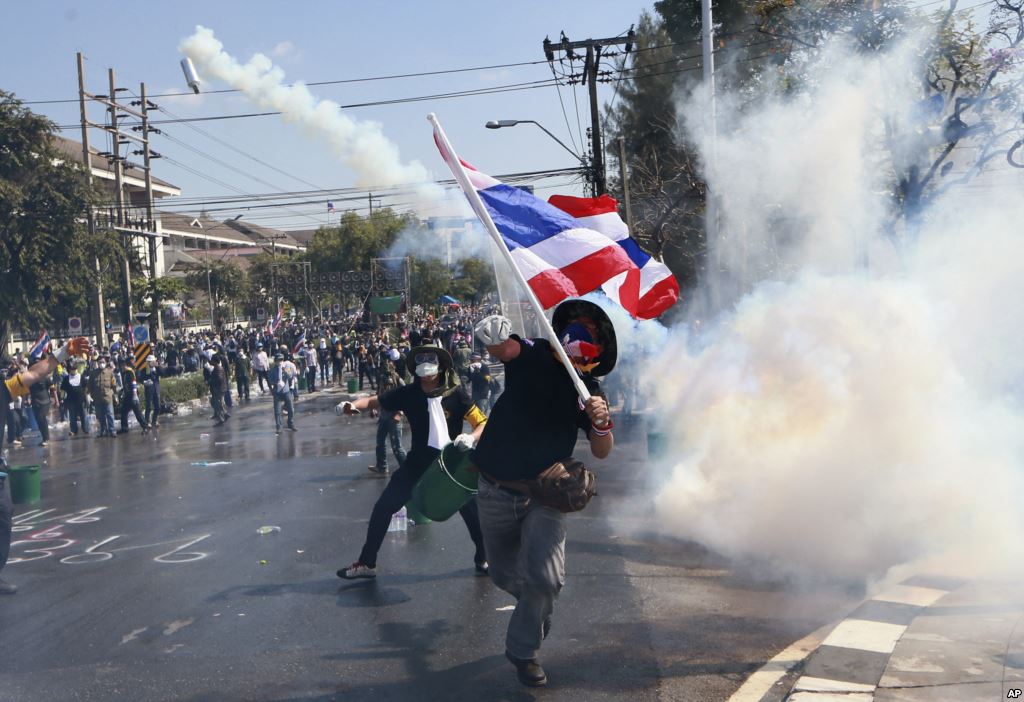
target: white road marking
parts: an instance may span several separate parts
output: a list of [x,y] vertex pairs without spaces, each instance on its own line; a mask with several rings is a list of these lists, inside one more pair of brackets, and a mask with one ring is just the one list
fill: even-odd
[[511,611],[515,609],[516,605],[509,605],[505,606],[496,608],[496,611]]
[[840,623],[826,638],[822,644],[831,646],[891,654],[897,642],[906,630],[907,626],[866,620],[848,619]]
[[841,681],[807,676],[802,676],[793,687],[794,691],[827,692],[862,692],[873,693],[875,689],[874,685]]
[[873,702],[874,698],[873,693],[840,693],[818,692],[797,692],[788,698],[787,702]]
[[819,629],[800,640],[792,644],[774,657],[746,680],[740,688],[730,697],[728,702],[759,702],[786,673],[818,647],[833,625],[829,624]]
[[872,598],[873,600],[925,607],[929,606],[948,593],[947,591],[938,589],[914,586],[898,585]]

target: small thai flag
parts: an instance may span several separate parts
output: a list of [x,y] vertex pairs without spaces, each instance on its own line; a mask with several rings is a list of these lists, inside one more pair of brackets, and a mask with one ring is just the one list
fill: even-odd
[[279,308],[275,317],[273,321],[270,326],[270,332],[275,333],[280,325],[283,317],[283,308]]
[[44,330],[42,330],[40,336],[35,344],[31,348],[29,352],[29,358],[40,358],[48,351],[51,341],[48,333]]
[[303,348],[305,341],[305,332],[304,330],[296,342],[296,343],[292,351],[293,355],[298,353]]
[[333,202],[328,201],[327,204],[327,209],[328,213],[333,213],[335,212],[335,208]]

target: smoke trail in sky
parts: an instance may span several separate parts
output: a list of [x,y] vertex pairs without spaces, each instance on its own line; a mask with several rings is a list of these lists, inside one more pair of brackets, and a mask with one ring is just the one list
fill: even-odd
[[181,42],[179,50],[193,60],[203,78],[215,78],[239,90],[262,108],[280,111],[285,122],[297,124],[310,137],[325,139],[332,149],[356,174],[356,184],[361,187],[378,186],[415,185],[420,206],[436,203],[442,199],[441,189],[430,182],[434,177],[419,161],[403,162],[397,146],[385,136],[379,123],[351,118],[334,101],[318,99],[302,82],[286,85],[284,71],[263,54],[257,53],[244,65],[225,51],[223,45],[209,28],[197,26],[195,33]]
[[[901,246],[893,246],[890,201],[878,194],[891,191],[891,170],[881,136],[881,119],[913,130],[918,97],[916,45],[910,43],[870,58],[839,45],[825,51],[813,70],[818,82],[805,96],[770,96],[752,109],[731,96],[721,96],[717,170],[709,179],[722,204],[724,234],[710,254],[730,276],[708,283],[712,292],[700,298],[725,303],[696,310],[705,331],[675,330],[648,373],[672,447],[656,479],[657,520],[668,531],[738,559],[754,559],[779,572],[869,579],[906,564],[926,564],[953,574],[992,572],[1023,564],[1024,425],[1024,278],[1018,271],[1024,256],[1024,203],[993,191],[954,189],[924,212],[914,233],[897,231]],[[700,142],[700,124],[683,124],[690,139]]]

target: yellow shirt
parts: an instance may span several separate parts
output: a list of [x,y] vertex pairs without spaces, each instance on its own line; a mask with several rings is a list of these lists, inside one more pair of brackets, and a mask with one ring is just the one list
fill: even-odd
[[12,398],[22,397],[29,393],[29,387],[23,382],[21,374],[17,374],[12,378],[5,380],[6,386]]

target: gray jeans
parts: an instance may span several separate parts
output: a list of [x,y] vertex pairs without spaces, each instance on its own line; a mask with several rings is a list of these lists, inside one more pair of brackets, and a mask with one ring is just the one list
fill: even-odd
[[564,584],[566,525],[565,515],[559,511],[539,505],[535,500],[500,489],[481,477],[477,497],[481,526],[492,579],[497,586],[516,597],[517,604],[509,622],[506,639],[506,651],[516,658],[529,660],[537,658],[543,637],[543,622],[552,613],[554,602]]

